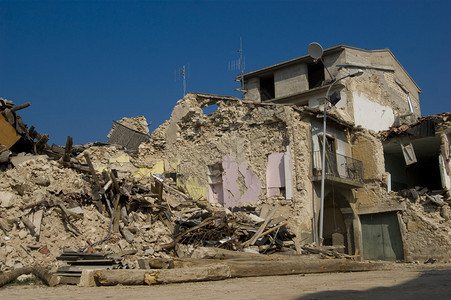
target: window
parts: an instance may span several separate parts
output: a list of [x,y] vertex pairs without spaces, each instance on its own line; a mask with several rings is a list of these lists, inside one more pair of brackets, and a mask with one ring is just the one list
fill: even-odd
[[323,83],[325,79],[324,68],[324,64],[320,61],[315,62],[317,63],[312,63],[307,65],[308,69],[308,75],[309,89],[311,89],[322,86]]
[[260,95],[261,101],[267,100],[275,98],[275,90],[274,77],[274,73],[263,77],[260,77]]

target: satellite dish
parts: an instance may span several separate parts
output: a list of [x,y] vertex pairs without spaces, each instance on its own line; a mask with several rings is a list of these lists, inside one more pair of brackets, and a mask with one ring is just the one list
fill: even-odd
[[316,60],[321,58],[323,54],[323,50],[322,46],[319,43],[313,42],[309,44],[308,48],[308,52],[309,56]]

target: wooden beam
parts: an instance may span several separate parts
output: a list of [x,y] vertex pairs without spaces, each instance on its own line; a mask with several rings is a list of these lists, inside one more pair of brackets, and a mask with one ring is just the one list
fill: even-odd
[[68,136],[67,139],[64,153],[63,157],[63,161],[66,162],[70,162],[70,156],[72,148],[73,142],[72,137]]
[[386,263],[370,262],[372,263],[351,261],[342,259],[314,260],[310,258],[304,259],[299,256],[282,261],[260,261],[251,260],[247,261],[227,260],[206,260],[209,264],[183,268],[145,270],[147,269],[135,270],[100,270],[90,273],[94,280],[80,280],[83,281],[95,282],[96,285],[141,285],[146,284],[150,285],[159,284],[219,280],[224,279],[242,277],[271,276],[318,273],[370,271],[388,269],[390,265]]
[[260,236],[260,235],[264,230],[269,222],[276,212],[278,208],[279,207],[276,207],[269,211],[267,216],[266,217],[264,222],[259,228],[256,233],[252,236],[252,238],[242,244],[243,247],[246,247],[254,245],[257,240]]

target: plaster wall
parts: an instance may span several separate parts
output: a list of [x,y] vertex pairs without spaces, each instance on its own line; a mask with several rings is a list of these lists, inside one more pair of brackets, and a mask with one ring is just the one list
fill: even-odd
[[394,113],[392,108],[388,106],[384,106],[370,100],[369,100],[367,96],[358,92],[353,92],[353,101],[354,115],[355,125],[364,127],[364,128],[376,131],[386,130],[394,124],[395,118]]
[[380,174],[384,173],[383,163],[383,159],[381,156],[378,165],[377,158],[376,148],[381,145],[375,145],[375,143],[369,139],[361,137],[356,138],[352,144],[352,158],[362,161],[363,165],[363,176],[364,180],[380,178]]

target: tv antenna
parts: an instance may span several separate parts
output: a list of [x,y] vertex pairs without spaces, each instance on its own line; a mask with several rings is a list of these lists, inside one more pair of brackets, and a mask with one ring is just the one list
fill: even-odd
[[229,71],[234,70],[239,70],[240,72],[239,76],[241,85],[240,89],[239,87],[234,90],[242,92],[242,98],[244,98],[244,93],[245,91],[243,90],[244,84],[244,78],[243,76],[245,68],[245,60],[243,48],[242,43],[242,37],[240,37],[240,48],[235,53],[239,53],[239,57],[238,59],[231,62],[229,62],[229,68],[228,66]]
[[238,70],[240,71],[240,75],[244,74],[245,64],[245,59],[243,53],[244,55],[242,44],[242,39],[240,36],[240,48],[234,53],[238,53],[239,54],[239,58],[230,62],[228,67],[229,71],[234,70]]
[[187,95],[186,94],[186,80],[187,76],[189,73],[188,69],[189,65],[187,68],[184,64],[179,70],[175,71],[175,79],[178,77],[182,79],[183,81],[183,96]]

